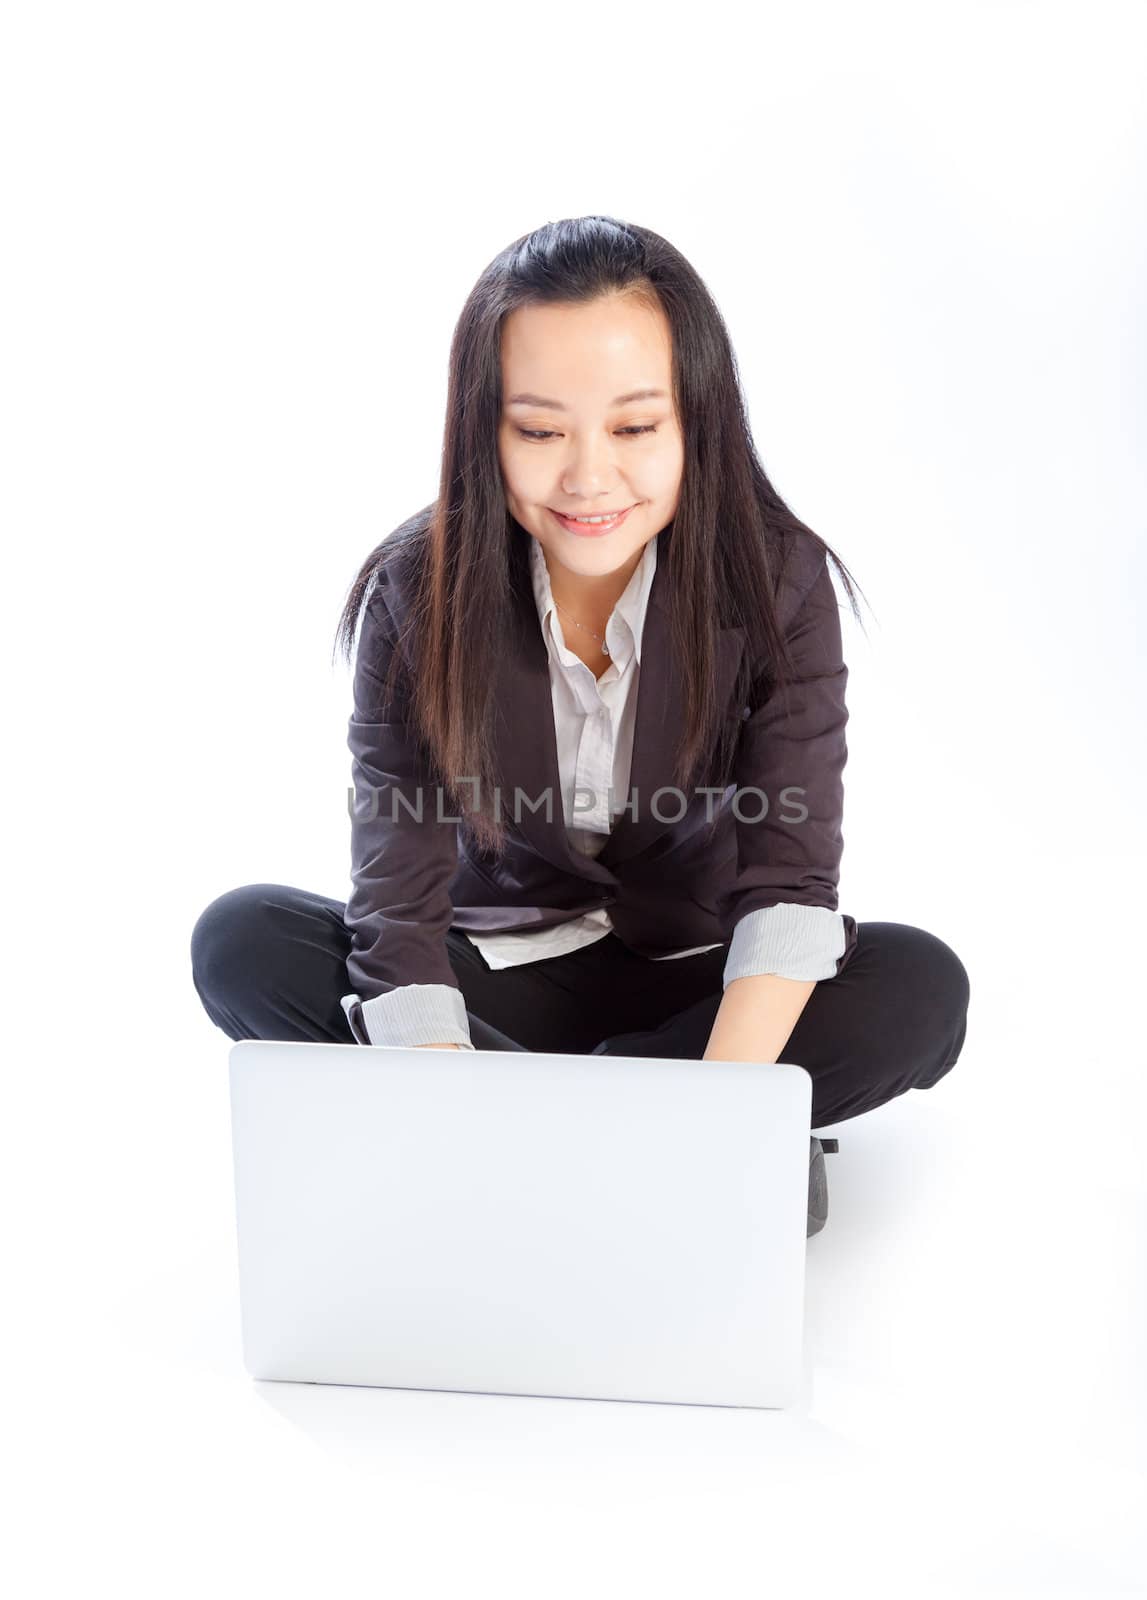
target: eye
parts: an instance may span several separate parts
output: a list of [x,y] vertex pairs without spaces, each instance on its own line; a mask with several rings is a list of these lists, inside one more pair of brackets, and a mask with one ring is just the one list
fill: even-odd
[[[518,428],[519,435],[534,442],[543,442],[548,438],[556,436],[555,430],[530,430]],[[634,425],[617,431],[621,434],[633,437],[645,434],[654,434],[657,430],[656,425]]]

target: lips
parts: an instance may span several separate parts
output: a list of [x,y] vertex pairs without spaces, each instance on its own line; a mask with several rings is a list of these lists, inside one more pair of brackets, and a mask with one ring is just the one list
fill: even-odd
[[601,536],[619,528],[634,507],[630,506],[606,522],[591,524],[580,523],[550,508],[551,514],[563,529],[577,537],[590,537]]

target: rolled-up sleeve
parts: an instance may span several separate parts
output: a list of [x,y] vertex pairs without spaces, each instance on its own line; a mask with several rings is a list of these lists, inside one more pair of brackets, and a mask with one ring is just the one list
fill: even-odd
[[768,974],[806,981],[818,981],[836,976],[840,958],[844,955],[848,940],[845,918],[838,912],[819,907],[789,903],[751,911],[735,925],[722,976],[724,985],[739,977]]
[[847,759],[845,694],[849,670],[844,662],[838,602],[825,556],[819,551],[811,578],[796,588],[782,589],[777,608],[793,663],[787,683],[772,685],[767,670],[757,671],[742,726],[735,765],[733,802],[737,845],[736,873],[718,908],[729,946],[723,983],[757,972],[817,981],[840,973],[858,942],[855,919],[838,911],[838,884],[843,845],[843,774]]
[[363,1044],[401,1046],[413,1046],[438,1043],[452,1043],[473,1051],[466,1008],[460,990],[439,984],[415,985],[401,987],[365,1002],[356,993],[342,997],[341,1003],[356,1041]]
[[347,729],[352,760],[351,851],[352,888],[343,917],[352,942],[346,960],[348,992],[340,1001],[357,1042],[408,1045],[451,1041],[472,1049],[464,1001],[449,958],[445,937],[454,915],[449,886],[457,868],[458,825],[449,800],[408,724],[409,678],[403,662],[392,699],[385,692],[397,632],[388,602],[391,578],[385,566],[379,573],[364,608],[355,662],[353,708]]

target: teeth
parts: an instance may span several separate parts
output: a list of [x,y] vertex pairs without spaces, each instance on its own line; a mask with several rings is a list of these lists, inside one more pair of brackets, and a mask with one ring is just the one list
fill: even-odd
[[606,516],[586,517],[567,517],[566,520],[572,520],[589,525],[593,525],[612,521],[617,519],[622,513],[617,513]]

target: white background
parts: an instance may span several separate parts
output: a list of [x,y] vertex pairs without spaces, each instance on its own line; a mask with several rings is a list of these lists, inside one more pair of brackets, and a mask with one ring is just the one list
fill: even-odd
[[[8,737],[5,1008],[6,1425],[13,1594],[448,1596],[988,1594],[1144,1594],[1147,1440],[1142,925],[1145,154],[1143,4],[472,7],[465,11],[317,4],[42,4],[6,8],[0,36],[4,599]],[[436,495],[449,335],[473,279],[504,244],[545,219],[608,212],[666,234],[707,280],[731,328],[763,462],[782,495],[848,561],[870,604],[864,633],[843,613],[851,708],[842,910],[927,927],[958,950],[972,979],[968,1042],[949,1077],[836,1129],[828,1227],[808,1245],[809,1404],[787,1413],[252,1383],[240,1357],[225,1036],[207,1020],[190,982],[189,932],[215,894],[266,879],[346,897],[349,671],[330,657],[337,615],[358,565],[381,536]]]

